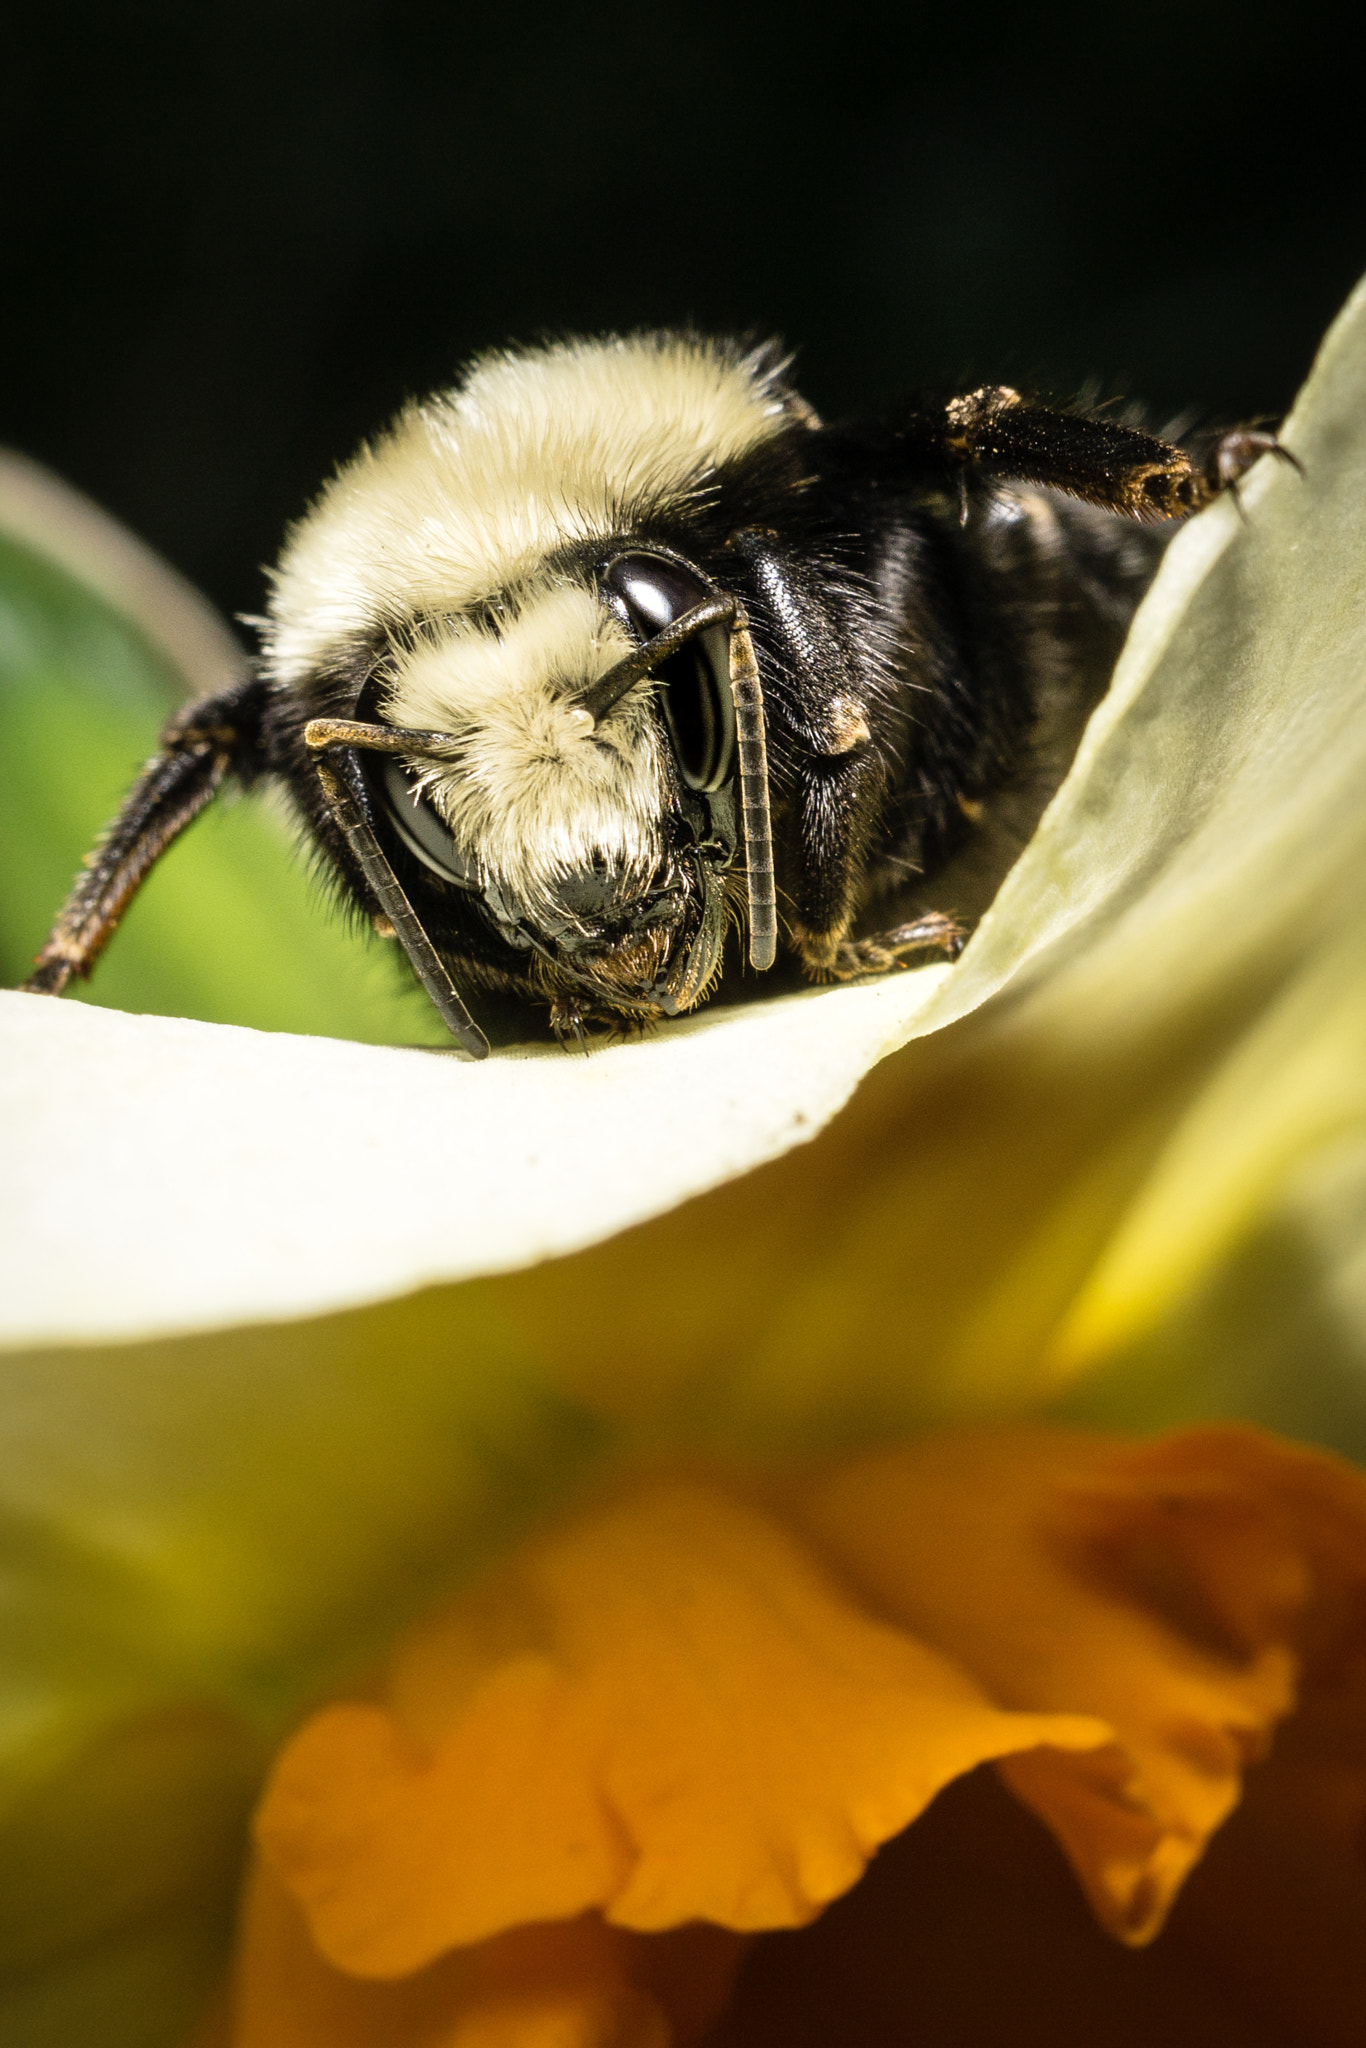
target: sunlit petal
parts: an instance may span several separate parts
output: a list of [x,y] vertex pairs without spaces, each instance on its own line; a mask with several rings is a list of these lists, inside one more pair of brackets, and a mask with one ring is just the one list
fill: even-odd
[[945,1782],[987,1758],[1040,1744],[1093,1749],[1111,1737],[1106,1725],[1078,1713],[1001,1712],[961,1666],[860,1612],[783,1531],[758,1512],[712,1488],[674,1486],[635,1495],[541,1541],[480,1598],[406,1641],[378,1704],[340,1703],[310,1721],[277,1763],[257,1825],[265,1855],[305,1906],[317,1945],[335,1963],[361,1976],[395,1976],[510,1926],[599,1907],[619,1925],[652,1931],[700,1918],[741,1930],[803,1923],[856,1880],[872,1851],[916,1816]]
[[[720,1936],[802,1926],[857,1883],[870,1859],[952,1782],[988,1760],[1059,1840],[1101,1924],[1129,1945],[1151,1941],[1199,1858],[1296,1707],[1360,1728],[1356,1678],[1366,1666],[1366,1482],[1349,1467],[1244,1430],[1206,1430],[1141,1444],[1040,1429],[940,1435],[807,1473],[763,1497],[699,1479],[637,1481],[545,1532],[402,1642],[370,1690],[315,1712],[278,1758],[256,1824],[259,1852],[225,2045],[255,2048],[433,2040],[652,2044],[688,2038],[688,2018],[661,1991],[673,1943],[705,1921],[714,1932],[691,1970],[707,2012],[716,2011],[741,1955]],[[1312,1783],[1351,1860],[1366,1764],[1350,1743]],[[618,1932],[665,1937],[650,1990],[648,1955]]]

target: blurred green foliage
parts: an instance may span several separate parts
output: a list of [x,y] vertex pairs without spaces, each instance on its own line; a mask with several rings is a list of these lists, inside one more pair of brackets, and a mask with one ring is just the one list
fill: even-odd
[[[261,798],[228,799],[213,805],[155,869],[90,982],[72,992],[95,1004],[274,1030],[377,1042],[450,1043],[424,996],[404,983],[400,963],[379,943],[348,931],[295,849],[288,829]],[[7,987],[22,980],[69,888],[73,874],[153,747],[159,726],[183,693],[172,670],[131,623],[60,569],[0,534],[0,978]]]

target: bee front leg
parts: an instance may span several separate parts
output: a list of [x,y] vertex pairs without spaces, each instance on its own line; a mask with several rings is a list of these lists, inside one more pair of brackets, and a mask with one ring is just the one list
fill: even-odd
[[199,700],[173,716],[161,734],[159,751],[146,765],[119,812],[87,858],[23,988],[28,993],[59,995],[72,978],[88,978],[126,909],[159,857],[213,799],[230,772],[248,783],[265,766],[260,735],[266,685],[254,675]]
[[800,945],[804,967],[814,980],[845,982],[877,977],[908,965],[915,954],[938,954],[950,961],[957,958],[966,943],[968,932],[951,918],[941,913],[927,913],[913,922],[881,934],[858,938],[806,940]]
[[590,1038],[587,1030],[585,1013],[573,996],[558,994],[550,1002],[549,1022],[558,1044],[565,1050],[577,1050],[586,1055],[590,1049]]

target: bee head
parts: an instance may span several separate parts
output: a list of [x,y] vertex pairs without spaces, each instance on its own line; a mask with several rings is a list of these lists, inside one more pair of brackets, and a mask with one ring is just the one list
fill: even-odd
[[[355,705],[358,721],[379,720],[386,751],[362,748],[368,806],[385,836],[421,869],[420,892],[457,889],[500,942],[571,1006],[645,1016],[687,1010],[704,995],[719,965],[726,922],[727,876],[737,853],[738,729],[731,640],[745,628],[735,603],[671,550],[632,547],[596,564],[591,583],[558,577],[506,595],[472,615],[439,626],[427,621],[397,637]],[[421,738],[412,752],[387,752],[389,734]]]
[[[427,953],[485,985],[510,987],[586,1014],[657,1016],[692,1007],[719,966],[728,900],[748,907],[751,961],[768,966],[776,945],[762,709],[744,610],[680,552],[738,464],[793,463],[788,444],[808,427],[775,353],[664,333],[487,358],[452,393],[413,409],[342,470],[292,536],[275,574],[264,660],[281,722],[333,754],[333,769],[300,764],[295,790],[359,898],[396,929],[429,989],[440,980],[418,961]],[[708,560],[726,537],[709,534]]]

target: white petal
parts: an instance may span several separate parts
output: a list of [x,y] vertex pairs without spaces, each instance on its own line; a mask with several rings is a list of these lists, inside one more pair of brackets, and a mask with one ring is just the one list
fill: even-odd
[[124,1014],[18,994],[0,995],[0,1128],[5,1132],[0,1201],[0,1261],[5,1339],[14,1344],[132,1336],[318,1313],[445,1280],[522,1265],[581,1246],[667,1208],[812,1136],[840,1107],[867,1069],[899,1042],[948,969],[698,1018],[649,1040],[576,1056],[551,1048],[469,1064],[449,1056]]

